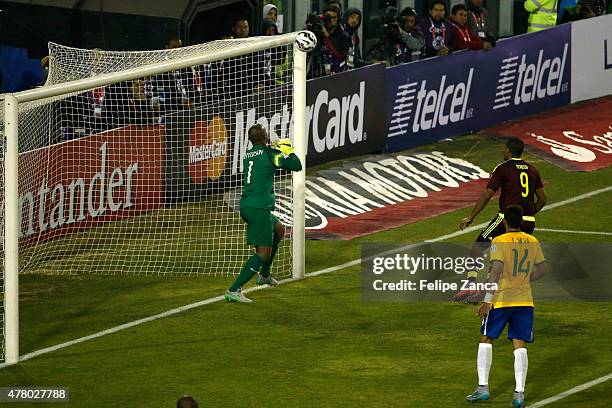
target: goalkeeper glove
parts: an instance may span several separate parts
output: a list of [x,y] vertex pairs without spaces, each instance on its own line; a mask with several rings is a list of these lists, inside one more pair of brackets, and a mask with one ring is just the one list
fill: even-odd
[[273,148],[281,151],[285,156],[289,156],[290,154],[294,152],[290,139],[286,138],[282,139],[279,139],[274,142],[272,146]]

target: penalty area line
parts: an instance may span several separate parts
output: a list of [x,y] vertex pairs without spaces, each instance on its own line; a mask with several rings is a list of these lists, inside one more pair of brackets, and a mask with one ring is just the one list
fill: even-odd
[[[19,362],[26,361],[39,356],[65,348],[91,340],[95,339],[146,323],[178,314],[196,308],[225,300],[223,296],[217,296],[197,302],[171,309],[161,313],[113,327],[96,333],[52,346],[19,356]],[[442,241],[476,231],[485,227],[488,223],[482,223],[462,230],[447,234],[419,243],[407,245],[399,249],[414,248],[429,243]],[[564,200],[546,206],[542,211],[546,211],[579,201],[605,192],[612,191],[612,186],[603,188],[586,193]],[[342,264],[305,274],[305,277],[313,277],[337,271],[358,265],[363,261],[359,258]],[[244,294],[264,289],[267,285],[254,287],[244,290]],[[279,284],[294,283],[295,279],[289,278],[279,281]],[[0,363],[0,369],[13,364]],[[396,247],[393,252],[398,251]],[[376,254],[379,256],[385,254]]]

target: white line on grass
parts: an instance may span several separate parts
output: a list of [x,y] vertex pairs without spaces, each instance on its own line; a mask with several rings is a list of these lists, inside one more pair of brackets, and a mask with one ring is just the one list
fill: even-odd
[[[86,336],[53,346],[42,349],[20,356],[19,362],[25,361],[35,357],[77,344],[111,334],[136,326],[156,320],[174,315],[202,306],[218,302],[224,300],[223,296],[212,297],[201,301],[174,308],[161,313],[127,323]],[[267,286],[257,286],[244,291],[245,293],[263,289]],[[6,363],[1,363],[0,368],[8,366]]]
[[[123,330],[159,319],[168,317],[202,306],[218,302],[224,300],[223,296],[217,296],[169,310],[158,314],[130,322],[83,337],[42,349],[20,356],[19,362],[21,362],[55,351],[74,345],[115,333]],[[604,188],[596,190],[564,200],[552,204],[544,208],[542,211],[553,209],[585,199],[608,191],[612,191],[612,185]],[[415,247],[422,245],[426,243],[442,241],[481,229],[487,225],[487,222],[469,227],[463,230],[440,236],[424,242],[408,245],[400,249]],[[352,261],[307,274],[304,276],[309,277],[318,276],[354,266],[358,265],[363,261],[359,258]],[[266,286],[257,286],[244,290],[244,293],[248,293],[266,288]],[[283,284],[295,281],[290,278],[279,281],[279,284]],[[0,369],[8,366],[8,363],[0,363]],[[398,250],[396,247],[393,252]]]
[[573,388],[566,391],[560,393],[556,395],[540,401],[528,406],[527,408],[538,408],[552,403],[584,390],[612,379],[612,372],[606,375],[591,381],[577,386]]
[[536,228],[537,231],[548,232],[562,233],[575,234],[596,235],[612,236],[612,232],[590,231],[580,231],[572,230],[556,229],[540,228]]

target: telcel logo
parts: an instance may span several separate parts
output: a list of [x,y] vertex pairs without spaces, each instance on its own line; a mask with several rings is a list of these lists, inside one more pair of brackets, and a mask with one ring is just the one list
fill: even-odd
[[542,99],[548,96],[552,96],[560,94],[563,77],[563,73],[567,55],[568,45],[566,42],[562,57],[557,57],[550,59],[543,59],[544,50],[540,49],[537,63],[531,64],[526,62],[527,55],[523,53],[521,62],[518,68],[518,76],[514,99],[514,104],[517,105],[533,101],[535,98]]
[[439,89],[427,90],[427,80],[423,80],[419,91],[416,96],[417,100],[416,112],[414,116],[412,129],[415,134],[420,130],[427,130],[435,128],[438,124],[443,126],[449,123],[453,123],[461,121],[466,117],[466,110],[469,97],[474,68],[470,68],[467,80],[456,84],[446,85],[446,75],[443,75],[441,79]]
[[544,58],[544,50],[540,48],[537,63],[527,63],[527,54],[517,55],[503,59],[499,75],[493,108],[494,110],[508,107],[512,104],[517,105],[552,96],[557,95],[566,90],[563,83],[563,76],[569,43],[565,43],[562,57]]

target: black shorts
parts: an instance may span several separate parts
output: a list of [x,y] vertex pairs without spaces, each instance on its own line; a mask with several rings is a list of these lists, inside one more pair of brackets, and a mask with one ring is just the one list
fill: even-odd
[[[505,233],[505,229],[503,221],[503,214],[498,214],[481,232],[478,237],[476,241],[479,242],[491,242],[495,238]],[[535,228],[535,217],[524,217],[520,230],[528,234],[532,234]],[[529,218],[526,221],[525,218]]]

